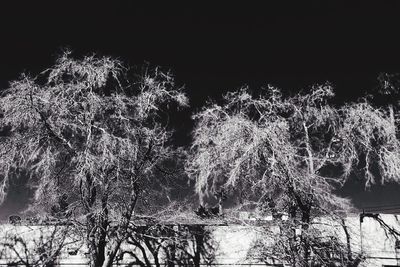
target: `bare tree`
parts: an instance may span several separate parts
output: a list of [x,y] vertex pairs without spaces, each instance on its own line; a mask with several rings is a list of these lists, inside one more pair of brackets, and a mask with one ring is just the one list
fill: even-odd
[[[186,170],[196,181],[196,190],[202,196],[224,190],[238,196],[240,200],[246,200],[262,210],[273,213],[285,211],[289,214],[290,233],[280,236],[288,239],[283,242],[291,250],[282,249],[286,256],[281,255],[280,260],[290,259],[292,266],[309,266],[311,262],[310,253],[315,254],[315,240],[312,226],[314,217],[329,216],[339,221],[340,215],[349,210],[351,206],[349,201],[334,194],[333,191],[342,180],[337,177],[344,167],[348,168],[348,158],[340,154],[348,148],[348,144],[340,141],[338,137],[343,133],[343,111],[329,103],[334,94],[330,85],[314,86],[309,92],[300,93],[290,97],[283,97],[280,91],[272,87],[268,87],[258,96],[254,96],[246,89],[226,94],[223,105],[210,104],[194,116],[196,126],[193,135],[194,140]],[[301,232],[297,238],[294,234],[295,229]]]
[[21,170],[26,170],[30,176],[29,183],[35,191],[33,207],[38,210],[50,210],[66,193],[69,213],[75,220],[75,224],[82,232],[89,248],[91,266],[111,266],[122,242],[126,239],[129,226],[137,205],[144,202],[158,179],[154,172],[159,169],[163,162],[172,156],[175,152],[168,144],[171,136],[164,119],[168,106],[173,105],[179,107],[187,105],[187,98],[175,84],[172,76],[157,69],[146,68],[134,81],[126,77],[128,71],[119,60],[107,57],[88,56],[79,60],[71,58],[68,51],[58,59],[55,65],[34,78],[24,75],[19,80],[12,82],[0,99],[2,110],[0,126],[7,129],[7,136],[1,137],[0,178],[0,199],[4,199],[10,179],[17,176]]

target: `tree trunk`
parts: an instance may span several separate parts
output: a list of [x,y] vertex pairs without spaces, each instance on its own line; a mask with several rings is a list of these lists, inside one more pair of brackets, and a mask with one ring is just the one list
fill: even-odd
[[160,267],[159,258],[159,249],[158,251],[157,246],[160,245],[156,242],[152,243],[149,238],[143,236],[144,240],[143,240],[146,246],[150,252],[153,258],[154,264],[156,267]]
[[101,267],[103,262],[102,261],[99,257],[98,253],[95,251],[90,251],[90,263],[89,263],[91,267]]
[[306,142],[306,148],[308,156],[308,161],[309,173],[310,175],[314,175],[314,160],[313,156],[312,151],[309,134],[308,129],[308,128],[305,122],[303,122],[303,126],[305,134]]
[[86,180],[81,180],[80,186],[83,204],[85,208],[86,214],[86,218],[87,244],[89,252],[89,257],[90,263],[89,263],[91,267],[101,267],[104,260],[104,253],[100,256],[99,251],[103,250],[103,253],[105,248],[101,248],[99,242],[97,242],[96,234],[98,226],[96,219],[93,214],[93,208],[96,198],[96,189],[93,185],[93,180],[91,174],[86,174]]
[[[346,238],[347,252],[347,260],[350,262],[354,261],[353,260],[351,246],[350,234],[349,234],[347,226],[345,222],[345,219],[342,218],[341,220],[342,222],[342,226],[345,233]],[[350,267],[352,265],[348,266]]]
[[302,212],[302,227],[301,240],[303,252],[303,265],[304,267],[308,267],[309,266],[310,256],[310,244],[306,233],[309,227],[310,219],[311,205],[307,205],[306,207],[303,207]]
[[395,125],[395,121],[394,110],[393,105],[389,104],[389,110],[390,120],[393,127],[395,127],[396,123]]
[[194,260],[194,265],[195,267],[199,267],[201,263],[201,256],[203,252],[204,244],[204,232],[202,228],[202,226],[195,226],[194,229],[195,229],[194,233],[195,239],[195,248],[193,262]]
[[134,240],[133,241],[133,242],[137,248],[141,251],[143,259],[145,262],[147,266],[151,266],[151,264],[146,252],[146,251],[142,245],[141,246],[140,241]]
[[104,261],[105,242],[100,242],[97,238],[98,232],[97,234],[98,225],[95,218],[94,218],[93,214],[88,214],[87,217],[87,229],[88,233],[87,238],[87,242],[89,253],[90,266],[93,267],[101,267]]
[[[303,252],[303,266],[308,267],[310,259],[310,245],[308,237],[306,233],[309,227],[311,213],[312,201],[312,195],[310,200],[299,201],[299,205],[302,213],[302,219],[301,217],[302,225],[301,227],[302,231],[301,236],[301,240]],[[312,152],[311,142],[307,126],[305,122],[303,122],[303,127],[305,132],[306,144],[306,149],[308,157],[308,166],[310,178],[315,175],[314,163],[313,150]]]
[[[134,210],[136,205],[138,196],[137,192],[132,192],[127,211],[126,212],[123,221],[117,231],[119,231],[119,236],[117,233],[116,241],[111,246],[110,250],[105,258],[105,250],[107,243],[106,239],[106,235],[102,235],[99,244],[100,246],[98,254],[99,254],[99,259],[98,264],[101,264],[94,267],[110,267],[113,265],[114,261],[122,242],[127,238],[127,232],[132,216]],[[102,219],[106,219],[107,221],[103,221],[103,226],[107,227],[108,225],[108,210],[106,206],[104,206],[103,209],[107,217]],[[106,232],[103,233],[106,234]]]
[[[90,265],[92,267],[100,267],[102,266],[105,259],[105,247],[106,243],[105,242],[101,243],[96,241],[95,233],[90,233],[88,239],[88,245],[90,256],[89,255]],[[92,228],[92,232],[94,229],[96,228]]]
[[111,267],[113,264],[115,258],[120,247],[121,242],[115,242],[112,246],[112,247],[107,256],[103,261],[102,267]]

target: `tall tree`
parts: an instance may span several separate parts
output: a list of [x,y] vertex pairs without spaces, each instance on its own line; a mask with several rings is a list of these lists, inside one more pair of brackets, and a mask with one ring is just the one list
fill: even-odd
[[339,141],[338,137],[342,132],[342,111],[333,106],[329,102],[334,95],[332,88],[328,85],[314,87],[308,92],[299,93],[290,97],[284,97],[277,88],[269,87],[258,96],[254,96],[246,89],[226,94],[222,105],[212,103],[194,116],[196,126],[193,135],[193,144],[187,166],[188,174],[196,180],[196,190],[201,196],[223,190],[234,193],[241,199],[255,203],[260,209],[272,212],[284,211],[289,214],[289,220],[285,225],[284,229],[299,228],[300,234],[297,238],[292,229],[290,234],[277,236],[288,237],[287,244],[290,250],[283,250],[279,260],[290,258],[293,266],[309,266],[311,253],[314,253],[312,219],[318,216],[338,215],[350,209],[349,201],[334,194],[335,186],[342,180],[335,177],[349,161],[339,152],[347,149],[346,144]]
[[49,210],[67,194],[68,211],[75,220],[75,224],[84,234],[89,249],[91,266],[111,266],[119,247],[126,237],[128,228],[138,204],[146,199],[153,185],[157,184],[159,176],[155,174],[163,163],[175,153],[169,144],[171,133],[168,129],[164,116],[169,106],[183,107],[187,105],[187,98],[175,84],[171,75],[158,69],[147,68],[133,80],[127,77],[128,70],[118,60],[108,57],[87,56],[81,59],[72,59],[68,51],[58,59],[55,65],[34,78],[24,75],[19,80],[12,82],[0,99],[2,114],[0,121],[1,128],[5,129],[6,135],[1,137],[0,177],[0,199],[4,200],[10,180],[18,175],[23,170],[30,174],[29,182],[35,193],[33,208],[44,211]]

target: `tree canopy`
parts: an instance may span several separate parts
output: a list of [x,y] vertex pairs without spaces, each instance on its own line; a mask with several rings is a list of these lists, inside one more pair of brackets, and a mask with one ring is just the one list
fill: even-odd
[[[187,99],[181,88],[177,87],[171,74],[160,70],[147,68],[133,80],[127,76],[128,69],[118,60],[108,57],[87,56],[81,59],[75,59],[66,53],[56,60],[56,64],[36,77],[24,75],[18,80],[11,83],[0,99],[2,110],[0,126],[6,129],[6,135],[1,138],[0,176],[1,174],[0,199],[4,200],[10,180],[25,171],[30,177],[29,183],[35,191],[34,199],[32,207],[38,210],[48,210],[66,194],[68,198],[68,209],[74,218],[78,218],[83,229],[91,252],[91,261],[94,266],[110,266],[121,242],[124,238],[138,202],[145,199],[153,185],[157,184],[163,176],[159,175],[163,162],[171,158],[175,151],[169,143],[171,132],[162,116],[169,106],[184,107],[188,105]],[[105,250],[110,250],[106,259]]]
[[342,130],[340,112],[329,104],[329,99],[334,95],[331,86],[315,87],[310,93],[301,93],[292,97],[284,98],[279,90],[269,87],[260,96],[254,97],[246,89],[226,94],[223,105],[211,104],[193,117],[197,123],[194,133],[194,139],[192,149],[192,157],[187,167],[188,173],[196,179],[196,191],[201,194],[221,188],[228,190],[233,189],[244,192],[252,192],[247,196],[241,196],[260,204],[273,199],[278,209],[290,206],[293,200],[300,206],[308,206],[307,202],[319,203],[319,208],[327,210],[332,206],[344,210],[349,206],[347,201],[332,194],[335,178],[326,171],[327,167],[335,166],[344,162],[340,156],[337,137]]
[[[282,222],[280,234],[273,239],[275,244],[266,256],[286,261],[289,257],[293,266],[308,266],[311,253],[315,253],[327,244],[322,244],[321,231],[312,226],[315,218],[327,216],[341,222],[340,217],[351,210],[352,206],[349,200],[334,193],[354,173],[365,173],[367,185],[372,182],[372,165],[379,167],[383,176],[389,179],[397,172],[397,157],[395,132],[388,115],[382,110],[374,108],[366,101],[345,105],[332,105],[334,93],[330,84],[311,87],[310,91],[305,91],[286,97],[276,88],[269,86],[259,95],[252,95],[247,88],[226,94],[222,104],[211,103],[193,117],[196,122],[190,158],[185,169],[196,182],[196,190],[200,196],[222,191],[229,192],[243,202],[252,203],[262,212],[276,214],[283,212],[289,213],[289,221]],[[334,246],[350,249],[341,251],[349,264],[355,262],[350,247],[339,242]],[[299,229],[301,233],[298,239],[292,229]]]

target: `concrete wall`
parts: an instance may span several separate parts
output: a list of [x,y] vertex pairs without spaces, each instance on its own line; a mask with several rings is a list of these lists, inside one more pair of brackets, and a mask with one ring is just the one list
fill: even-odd
[[[400,266],[400,251],[395,249],[395,240],[394,236],[386,235],[384,230],[376,220],[366,217],[360,225],[359,215],[350,215],[346,220],[351,237],[352,250],[358,252],[362,251],[366,254],[367,259],[363,266]],[[246,260],[247,253],[253,241],[262,236],[262,227],[251,225],[218,226],[212,227],[215,240],[218,244],[218,248],[216,252],[217,263],[227,265],[242,265],[248,263]],[[8,224],[2,224],[0,227],[0,240],[4,240],[7,235],[14,234],[18,234],[29,241],[30,247],[34,245],[33,241],[39,239],[40,235],[53,226],[12,226]],[[60,258],[60,264],[67,263],[70,267],[81,266],[87,264],[87,260],[85,256],[86,248],[83,244],[73,243],[64,249]],[[396,215],[382,214],[381,217],[386,224],[400,231],[400,224]],[[340,239],[345,240],[344,232],[340,229],[340,225],[322,218],[322,219],[315,221],[320,223],[329,229],[336,226],[337,234]],[[69,247],[76,247],[80,247],[77,255],[69,255],[67,249]],[[0,265],[6,263],[4,256],[0,261]],[[267,223],[273,226],[273,220]],[[73,241],[70,237],[69,241]]]

